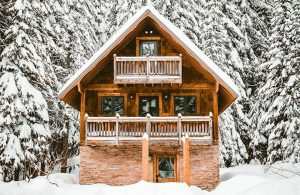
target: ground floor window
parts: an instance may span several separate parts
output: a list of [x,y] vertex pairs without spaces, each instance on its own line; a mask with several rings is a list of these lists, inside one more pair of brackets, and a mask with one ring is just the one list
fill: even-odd
[[121,115],[125,114],[124,113],[124,97],[122,96],[102,96],[102,114],[107,116],[116,115],[117,113]]
[[197,111],[197,97],[195,96],[174,96],[174,111],[176,115],[179,113],[181,113],[183,115],[189,115],[191,116],[196,115]]

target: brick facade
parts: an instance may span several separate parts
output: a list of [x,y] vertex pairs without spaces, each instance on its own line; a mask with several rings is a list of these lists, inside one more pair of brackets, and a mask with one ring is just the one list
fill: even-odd
[[[123,185],[135,183],[142,179],[142,142],[121,144],[117,146],[111,144],[94,146],[80,146],[80,184],[104,183],[112,185]],[[190,150],[190,179],[191,185],[195,185],[204,189],[210,190],[216,187],[219,181],[219,145],[202,145],[196,144],[191,141]],[[150,141],[149,152],[150,156],[156,153],[167,153],[176,154],[177,158],[177,165],[178,181],[183,182],[185,181],[183,161],[183,146],[178,144],[176,141],[160,142]],[[149,167],[149,181],[153,182],[153,159],[152,157],[148,165]]]

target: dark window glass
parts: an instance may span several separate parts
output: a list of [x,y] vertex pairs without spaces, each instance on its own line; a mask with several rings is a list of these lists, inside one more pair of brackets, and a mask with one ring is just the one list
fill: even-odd
[[123,115],[124,113],[124,97],[122,96],[102,96],[102,114],[105,115],[114,115],[118,113],[118,114]]
[[141,41],[140,44],[140,55],[142,56],[146,56],[148,54],[151,56],[157,56],[157,41]]
[[148,112],[151,116],[159,116],[159,98],[156,96],[140,96],[139,99],[139,115],[142,116],[146,116]]
[[162,178],[174,178],[174,157],[164,156],[163,157],[159,157],[158,164],[158,176]]
[[183,115],[189,115],[191,116],[196,115],[196,104],[197,100],[196,96],[175,96],[174,99],[174,109],[176,116],[179,112],[180,113]]

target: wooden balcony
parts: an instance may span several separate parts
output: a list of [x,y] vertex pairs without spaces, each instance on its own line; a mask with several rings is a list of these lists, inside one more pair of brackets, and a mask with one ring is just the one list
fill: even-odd
[[148,134],[151,140],[178,140],[180,144],[182,137],[188,135],[191,140],[203,141],[211,143],[212,139],[212,116],[180,116],[182,115],[171,117],[153,117],[148,114],[147,117],[121,117],[118,115],[115,117],[86,117],[86,141],[115,141],[116,144],[118,144],[120,140],[141,140],[144,133]]
[[114,53],[114,84],[146,84],[169,83],[182,83],[182,55],[176,56],[152,56],[130,57],[119,57]]

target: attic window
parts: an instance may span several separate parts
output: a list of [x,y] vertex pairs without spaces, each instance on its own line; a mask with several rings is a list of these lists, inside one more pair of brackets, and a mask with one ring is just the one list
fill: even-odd
[[150,56],[157,56],[157,41],[140,41],[140,55],[142,56],[146,56],[148,54]]

